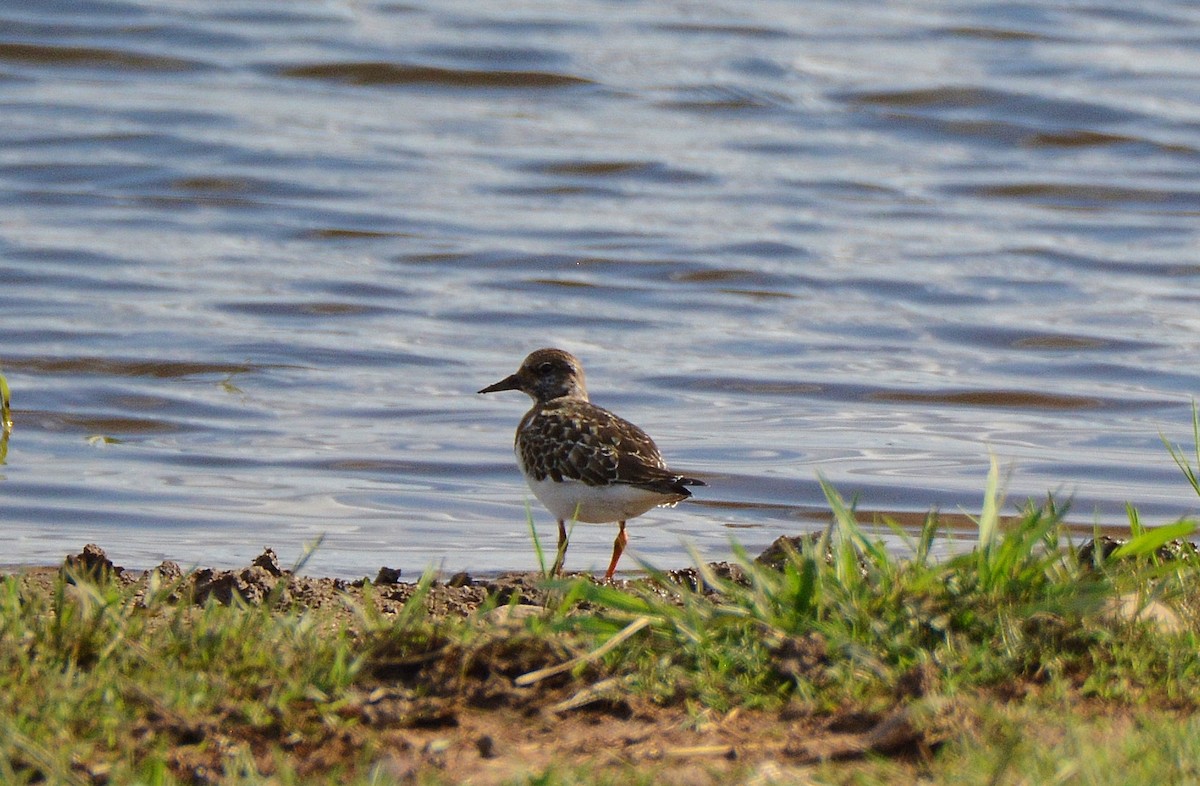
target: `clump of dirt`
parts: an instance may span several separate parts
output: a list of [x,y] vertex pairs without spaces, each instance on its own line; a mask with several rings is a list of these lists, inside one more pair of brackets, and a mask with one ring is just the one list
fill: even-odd
[[[151,585],[167,593],[168,600],[203,605],[211,600],[226,605],[235,602],[281,608],[339,609],[348,601],[361,603],[370,601],[384,614],[396,612],[418,592],[418,584],[401,582],[401,570],[382,566],[373,582],[366,579],[349,582],[342,579],[301,575],[281,566],[276,553],[268,547],[247,566],[233,569],[202,568],[185,574],[176,561],[166,561],[146,572],[131,571],[115,565],[98,545],[88,544],[77,554],[68,556],[57,570],[32,568],[19,572],[29,583],[45,583],[60,574],[71,582],[82,580],[97,582],[112,581],[125,586],[138,585],[148,592]],[[444,580],[434,580],[426,595],[426,612],[434,616],[469,615],[490,599],[495,605],[518,604],[544,604],[549,596],[539,573],[510,573],[479,581],[463,571]]]
[[87,544],[79,554],[67,557],[63,563],[62,570],[68,581],[72,583],[81,578],[94,582],[105,582],[115,577],[119,577],[125,573],[124,568],[116,567],[100,547],[94,544]]

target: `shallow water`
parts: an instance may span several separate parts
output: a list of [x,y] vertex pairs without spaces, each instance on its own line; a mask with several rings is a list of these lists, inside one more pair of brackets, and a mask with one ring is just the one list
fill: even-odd
[[[478,398],[473,391],[510,373],[529,349],[559,344],[582,357],[594,400],[646,427],[675,467],[709,480],[696,501],[633,521],[630,551],[660,566],[686,563],[685,543],[711,558],[727,556],[731,537],[753,549],[824,523],[818,472],[868,514],[977,511],[991,453],[1005,466],[1011,506],[1052,492],[1073,497],[1072,522],[1120,526],[1128,500],[1154,525],[1200,509],[1159,438],[1190,442],[1191,399],[1200,389],[1200,102],[1200,11],[1186,3],[923,3],[867,9],[838,3],[622,4],[570,1],[493,7],[474,3],[34,2],[0,5],[0,365],[12,386],[15,426],[0,473],[1,563],[50,562],[92,540],[128,567],[170,558],[204,565],[240,564],[269,544],[287,561],[324,536],[307,570],[356,577],[390,564],[412,575],[428,565],[486,571],[532,566],[524,487],[510,453],[512,430],[528,402],[517,393]],[[604,567],[614,528],[589,526],[575,532],[567,567]],[[541,536],[552,540],[553,521],[533,504]]]

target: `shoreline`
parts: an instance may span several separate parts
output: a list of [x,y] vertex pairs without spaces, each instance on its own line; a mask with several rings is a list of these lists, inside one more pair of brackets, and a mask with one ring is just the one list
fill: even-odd
[[[281,567],[271,548],[240,568],[183,570],[169,560],[148,571],[124,571],[93,543],[53,565],[0,573],[0,654],[11,676],[0,707],[12,736],[0,740],[0,762],[28,782],[206,784],[268,781],[347,785],[485,783],[597,786],[618,782],[703,786],[731,783],[993,782],[1009,768],[1035,783],[1067,762],[1082,770],[1113,750],[1167,751],[1147,782],[1167,782],[1175,748],[1200,761],[1200,664],[1193,654],[1200,611],[1197,550],[1190,544],[1170,549],[1141,535],[1139,555],[1125,562],[1115,552],[1140,543],[1107,538],[1076,549],[1042,550],[1049,520],[1032,515],[983,550],[948,564],[899,560],[877,550],[847,521],[839,545],[813,556],[813,538],[782,539],[752,561],[709,564],[605,583],[586,573],[549,580],[538,572],[402,577],[393,569],[359,581],[305,576]],[[1174,559],[1177,586],[1156,600],[1165,576],[1158,559]]]

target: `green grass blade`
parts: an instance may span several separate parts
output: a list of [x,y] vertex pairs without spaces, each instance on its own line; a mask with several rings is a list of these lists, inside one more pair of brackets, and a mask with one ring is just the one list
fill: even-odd
[[982,509],[978,524],[978,546],[981,552],[988,552],[995,546],[999,533],[999,510],[1000,506],[999,477],[999,465],[994,453],[990,458],[990,466],[985,487],[985,491]]
[[535,553],[539,571],[544,576],[549,576],[548,569],[545,559],[545,552],[540,541],[533,518],[532,509],[528,501],[526,501],[526,522],[530,532],[531,539]]
[[1190,521],[1181,521],[1174,524],[1147,529],[1142,533],[1134,537],[1113,552],[1112,557],[1119,558],[1148,555],[1170,541],[1190,537],[1196,530],[1196,522]]
[[0,373],[0,433],[6,436],[11,431],[13,424],[11,417],[10,398],[10,390],[6,379],[2,373]]
[[1132,504],[1126,503],[1126,508],[1127,518],[1129,522],[1131,536],[1135,538],[1141,536],[1146,532],[1146,528],[1142,524],[1140,520],[1140,514]]
[[[841,496],[825,478],[818,473],[818,480],[834,515],[835,526],[840,542],[851,547],[851,564],[838,566],[850,570],[857,570],[857,559],[855,555],[859,554],[870,559],[877,567],[888,564],[889,557],[883,544],[869,539],[857,520],[854,512]],[[838,555],[843,553],[839,548]]]
[[1196,476],[1200,469],[1200,412],[1194,399],[1192,406],[1193,443],[1196,459],[1196,467],[1192,466],[1182,448],[1169,442],[1165,436],[1160,431],[1160,437],[1172,458],[1196,493],[1200,496],[1200,477]]

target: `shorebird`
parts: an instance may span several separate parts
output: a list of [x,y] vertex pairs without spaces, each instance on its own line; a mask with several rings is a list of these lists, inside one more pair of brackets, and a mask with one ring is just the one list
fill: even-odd
[[552,572],[560,574],[567,545],[566,520],[590,523],[618,522],[619,527],[605,579],[611,579],[627,543],[626,521],[659,506],[671,506],[691,496],[688,486],[705,486],[705,482],[670,471],[655,443],[641,428],[590,402],[581,363],[572,354],[559,349],[547,348],[534,351],[526,357],[517,372],[479,391],[483,394],[517,389],[533,398],[533,405],[519,423],[515,438],[515,451],[520,469],[536,498],[558,519],[558,548]]

